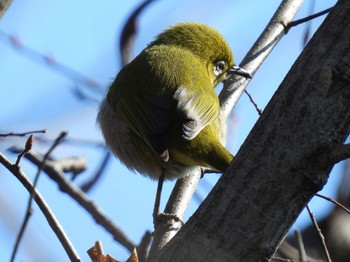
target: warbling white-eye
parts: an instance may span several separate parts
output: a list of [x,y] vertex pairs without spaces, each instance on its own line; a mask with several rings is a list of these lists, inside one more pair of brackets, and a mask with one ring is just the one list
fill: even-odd
[[250,77],[247,72],[234,65],[231,49],[221,34],[211,27],[197,23],[180,23],[170,28],[159,35],[131,62],[122,69],[110,87],[107,96],[101,105],[98,120],[107,144],[114,153],[128,168],[155,179],[162,176],[168,179],[176,178],[186,175],[195,167],[199,166],[206,167],[223,172],[233,159],[233,155],[220,143],[220,133],[218,119],[220,112],[220,104],[214,88],[230,74],[235,74]]
[[[235,74],[250,77],[247,72],[234,65],[231,49],[221,34],[212,28],[198,23],[181,23],[163,32],[152,42],[131,62],[122,69],[110,87],[107,96],[101,104],[98,120],[107,144],[119,159],[129,168],[149,177],[158,179],[158,187],[153,215],[155,227],[159,217],[159,205],[164,177],[168,179],[181,177],[188,174],[198,166],[211,168],[218,171],[223,172],[233,159],[233,155],[220,143],[220,127],[218,119],[220,112],[220,104],[214,88],[229,75]],[[166,214],[168,217],[178,219],[176,215]]]

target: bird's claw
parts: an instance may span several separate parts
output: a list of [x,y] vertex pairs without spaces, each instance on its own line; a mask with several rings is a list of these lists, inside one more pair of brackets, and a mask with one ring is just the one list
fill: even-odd
[[153,220],[155,230],[159,224],[163,222],[166,222],[172,219],[176,222],[182,223],[181,224],[181,228],[184,224],[184,223],[181,218],[179,218],[176,214],[164,213],[159,213],[156,215],[154,215]]

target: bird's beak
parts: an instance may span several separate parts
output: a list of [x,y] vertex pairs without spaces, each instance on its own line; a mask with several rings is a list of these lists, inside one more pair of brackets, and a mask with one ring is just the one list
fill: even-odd
[[248,79],[248,78],[251,79],[252,77],[247,71],[243,69],[236,65],[232,66],[234,67],[228,69],[227,72],[227,74],[228,76],[237,75],[244,77]]

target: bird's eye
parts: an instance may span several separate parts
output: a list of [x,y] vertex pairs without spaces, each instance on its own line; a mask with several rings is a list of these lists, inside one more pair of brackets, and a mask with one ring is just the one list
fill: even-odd
[[214,73],[217,77],[218,76],[224,72],[225,68],[225,62],[223,61],[219,61],[215,63],[214,66]]

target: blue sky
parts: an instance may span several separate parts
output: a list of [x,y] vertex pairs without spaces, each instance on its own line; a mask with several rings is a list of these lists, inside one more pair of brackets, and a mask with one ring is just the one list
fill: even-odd
[[[98,103],[90,100],[79,100],[74,92],[76,88],[100,101],[108,86],[120,69],[118,46],[122,26],[130,14],[141,1],[93,1],[41,0],[23,1],[15,0],[0,21],[0,74],[2,94],[0,98],[0,133],[21,132],[40,129],[47,129],[46,139],[54,139],[63,130],[68,131],[69,138],[104,142],[95,123]],[[220,1],[172,1],[159,0],[150,5],[140,16],[138,23],[139,27],[134,50],[136,55],[160,32],[176,22],[197,21],[213,26],[225,36],[233,51],[236,63],[239,63],[266,25],[277,7],[279,1]],[[114,159],[109,163],[104,177],[89,195],[116,223],[122,227],[132,240],[138,243],[145,231],[152,229],[152,212],[156,183],[129,171]],[[43,174],[40,179],[38,188],[62,224],[82,259],[88,261],[86,251],[98,240],[102,241],[105,251],[119,260],[125,260],[129,253],[113,241],[112,237],[94,222],[87,213],[68,197],[60,192],[55,184]],[[302,42],[305,25],[293,29],[282,40],[256,74],[248,89],[260,107],[264,108],[302,49]],[[23,217],[28,195],[18,181],[1,166],[0,215],[0,252],[5,259],[10,257],[12,247]],[[35,205],[34,213],[15,261],[66,261],[67,257],[39,210]],[[231,152],[236,153],[259,116],[247,97],[243,96],[235,109],[227,144]],[[80,84],[52,69],[44,63],[35,61],[18,52],[3,33],[10,35],[20,43],[62,64],[99,83],[100,87],[92,88]],[[88,170],[77,180],[78,184],[88,179],[98,167],[104,153],[102,148],[90,146],[79,147],[71,144],[63,144],[53,152],[53,157],[85,156],[88,161]],[[0,149],[14,162],[17,157],[4,150],[10,146],[24,144],[25,138],[5,138],[0,141]],[[323,194],[334,196],[334,191],[339,182],[341,167],[335,167]],[[315,199],[310,203],[318,218],[326,214],[331,206],[323,200]],[[204,198],[217,178],[214,174],[199,185],[198,194]],[[36,172],[35,167],[22,159],[22,167],[32,180]],[[314,11],[320,11],[333,5],[335,0],[317,1]],[[310,1],[306,1],[296,17],[301,18],[308,15]],[[35,141],[34,149],[44,154],[50,145]],[[162,201],[163,205],[175,182],[166,182]],[[294,226],[300,228],[310,221],[304,213]],[[193,200],[186,217],[191,215],[199,204]],[[325,17],[312,21],[313,33]]]

